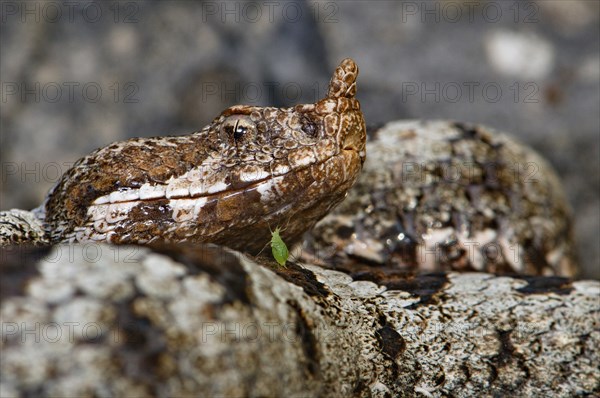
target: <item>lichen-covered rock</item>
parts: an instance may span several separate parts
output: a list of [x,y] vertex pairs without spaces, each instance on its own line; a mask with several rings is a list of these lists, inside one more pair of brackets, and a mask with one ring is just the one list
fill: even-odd
[[509,137],[486,127],[441,121],[395,121],[371,132],[367,146],[367,160],[358,181],[342,204],[320,222],[312,232],[306,245],[305,258],[332,267],[360,272],[364,263],[377,267],[385,266],[395,269],[482,271],[511,274],[576,276],[578,269],[571,236],[571,214],[561,185],[550,165],[532,150]]
[[2,250],[0,306],[1,331],[0,396],[419,396],[484,396],[514,394],[533,396],[566,396],[600,394],[600,307],[598,282],[572,282],[560,277],[498,277],[487,274],[436,274],[406,278],[393,274],[363,273],[360,279],[313,265],[289,264],[288,268],[269,269],[274,261],[256,261],[230,250],[214,246],[156,248],[89,244],[36,249],[19,247]]

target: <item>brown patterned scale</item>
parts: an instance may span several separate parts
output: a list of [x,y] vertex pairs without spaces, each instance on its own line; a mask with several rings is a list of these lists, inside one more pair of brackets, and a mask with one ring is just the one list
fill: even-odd
[[336,70],[330,82],[327,97],[314,104],[299,105],[289,108],[235,106],[228,109],[200,131],[189,135],[152,138],[136,138],[111,144],[80,159],[51,191],[38,213],[43,219],[51,241],[104,241],[116,244],[162,242],[213,242],[250,253],[259,251],[270,239],[270,226],[287,224],[282,238],[292,244],[343,199],[357,177],[365,158],[366,129],[359,102],[355,97],[358,68],[351,59],[344,59]]

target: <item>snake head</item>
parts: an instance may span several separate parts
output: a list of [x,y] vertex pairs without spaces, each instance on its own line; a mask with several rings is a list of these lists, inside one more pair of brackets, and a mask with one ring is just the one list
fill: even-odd
[[254,192],[256,197],[228,207],[231,219],[244,219],[238,208],[243,207],[250,218],[243,221],[245,225],[258,224],[257,228],[268,230],[268,224],[288,223],[295,218],[302,218],[286,229],[288,242],[297,240],[303,232],[310,228],[334,206],[341,201],[358,176],[365,159],[366,128],[359,101],[355,98],[358,68],[352,59],[344,59],[337,68],[330,82],[326,97],[314,104],[303,104],[288,108],[260,107],[239,105],[229,108],[204,129],[203,138],[213,150],[207,159],[208,163],[223,166],[211,176],[215,180],[207,184],[225,186],[231,191],[249,193]]
[[263,107],[239,105],[228,108],[198,135],[208,150],[207,157],[204,163],[215,169],[223,167],[218,173],[214,173],[215,181],[228,179],[227,184],[239,188],[267,177],[272,178],[311,169],[314,179],[328,183],[332,189],[336,186],[355,179],[365,159],[366,128],[359,101],[355,98],[358,68],[352,59],[343,60],[337,68],[330,82],[326,98],[314,104],[302,104],[287,108]]
[[49,194],[45,206],[45,221],[53,240],[106,241],[117,243],[180,242],[184,241],[220,243],[243,251],[258,252],[270,238],[269,226],[286,222],[284,239],[291,244],[341,201],[358,176],[365,158],[366,129],[359,102],[355,97],[358,68],[352,60],[346,58],[337,68],[330,82],[327,97],[315,103],[285,108],[247,106],[239,105],[227,109],[200,131],[184,136],[137,138],[115,143],[100,149],[81,159],[62,178]]

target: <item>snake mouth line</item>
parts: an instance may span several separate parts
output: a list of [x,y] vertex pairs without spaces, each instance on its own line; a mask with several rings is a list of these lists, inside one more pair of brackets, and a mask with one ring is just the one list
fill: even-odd
[[[141,188],[118,191],[123,197],[122,201],[117,198],[110,198],[115,192],[103,196],[95,199],[92,203],[90,207],[94,206],[127,204],[143,202],[150,203],[165,200],[198,200],[200,199],[211,200],[219,198],[225,198],[245,192],[253,190],[260,191],[261,186],[264,185],[264,190],[268,189],[276,185],[278,181],[290,175],[304,171],[312,167],[326,163],[336,157],[345,156],[344,152],[359,152],[351,145],[346,147],[324,160],[299,167],[280,174],[270,174],[267,176],[245,184],[236,184],[237,186],[232,189],[228,189],[207,193],[180,195],[175,194],[168,196],[165,194],[159,196],[140,198],[139,192]],[[166,185],[159,186],[166,192]],[[267,186],[266,185],[269,181],[273,182]]]
[[258,186],[269,181],[274,181],[279,178],[282,178],[289,175],[307,170],[308,169],[328,162],[337,157],[344,157],[344,151],[355,152],[358,154],[359,151],[352,146],[349,147],[346,147],[324,160],[316,162],[293,169],[290,169],[288,172],[276,175],[271,174],[267,177],[254,181],[247,185],[231,190],[225,190],[213,193],[210,195],[202,195],[182,197],[181,199],[189,198],[193,199],[202,197],[211,198],[215,196],[221,196],[224,198],[237,194],[244,191],[247,191],[258,188]]

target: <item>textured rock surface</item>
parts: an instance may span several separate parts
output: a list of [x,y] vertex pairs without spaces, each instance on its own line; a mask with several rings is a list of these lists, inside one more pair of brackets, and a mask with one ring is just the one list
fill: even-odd
[[1,280],[2,351],[0,396],[73,396],[77,395],[120,396],[243,396],[441,396],[451,393],[457,396],[527,395],[532,396],[568,396],[600,393],[600,369],[599,282],[570,282],[562,278],[511,278],[480,274],[435,274],[379,283],[375,274],[359,280],[340,272],[295,264],[274,273],[268,260],[266,268],[234,252],[214,246],[182,247],[151,252],[148,248],[91,244],[40,249],[2,249]]
[[305,243],[305,257],[329,266],[358,272],[354,263],[403,270],[417,269],[431,272],[440,270],[483,271],[500,274],[555,275],[573,277],[579,271],[572,244],[571,213],[558,177],[547,162],[530,149],[506,135],[482,126],[442,121],[396,121],[370,131],[367,149],[368,156],[358,181],[341,205],[316,225]]

